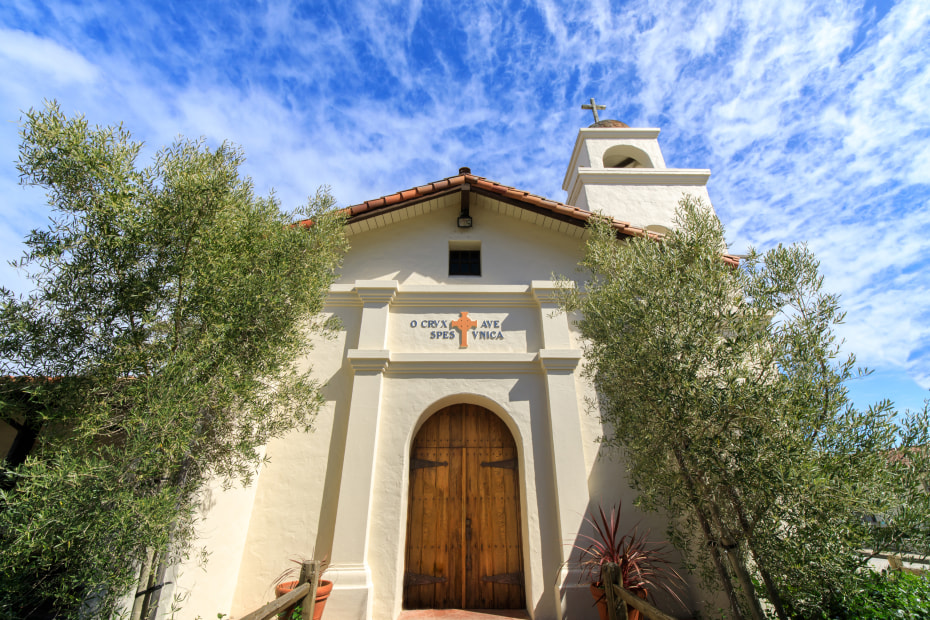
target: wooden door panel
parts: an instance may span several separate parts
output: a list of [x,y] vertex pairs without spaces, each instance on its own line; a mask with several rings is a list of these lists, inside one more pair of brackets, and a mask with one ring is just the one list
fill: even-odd
[[516,609],[525,607],[524,596],[521,536],[516,468],[509,467],[509,461],[516,456],[515,446],[474,449],[466,458],[468,486],[466,513],[473,515],[478,526],[467,552],[477,558],[473,564],[473,572],[467,576],[469,586],[466,607],[486,609]]
[[516,451],[512,436],[504,423],[490,411],[474,405],[454,405],[437,413],[426,422],[416,436],[411,454],[404,605],[408,608],[524,609],[525,605]]
[[[411,488],[408,519],[408,536],[405,583],[405,595],[411,608],[441,608],[456,607],[460,604],[464,578],[461,558],[463,554],[461,528],[463,508],[459,498],[462,494],[462,461],[460,451],[447,448],[424,448],[414,450],[413,458],[437,462],[446,462],[447,465],[412,469],[410,477]],[[430,583],[424,576],[442,580]]]

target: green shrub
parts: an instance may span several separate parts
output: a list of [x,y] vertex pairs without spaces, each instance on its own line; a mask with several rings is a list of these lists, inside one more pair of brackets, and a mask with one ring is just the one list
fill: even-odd
[[825,617],[834,620],[873,619],[877,620],[892,619],[930,619],[930,581],[927,577],[905,573],[884,571],[880,573],[869,571],[858,576],[861,586],[857,594],[845,600],[835,600]]

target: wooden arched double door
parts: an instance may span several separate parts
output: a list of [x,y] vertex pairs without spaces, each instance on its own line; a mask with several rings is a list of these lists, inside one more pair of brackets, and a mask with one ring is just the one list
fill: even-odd
[[404,606],[409,609],[525,609],[517,453],[515,443],[506,425],[492,412],[479,406],[461,404],[448,407],[431,416],[416,435],[411,456],[404,592]]

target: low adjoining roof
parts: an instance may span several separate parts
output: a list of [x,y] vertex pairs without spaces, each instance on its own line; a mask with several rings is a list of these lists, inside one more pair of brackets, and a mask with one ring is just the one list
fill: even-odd
[[[424,185],[366,201],[343,209],[349,223],[376,216],[395,209],[408,207],[418,202],[456,191],[470,191],[506,202],[511,204],[583,227],[593,214],[589,211],[545,198],[471,174],[467,168],[463,168],[458,175]],[[660,237],[654,233],[647,233],[644,229],[619,220],[613,220],[612,225],[619,232],[627,236],[645,236]]]
[[[595,215],[589,211],[548,199],[474,175],[468,168],[461,168],[458,175],[370,200],[344,208],[342,212],[347,216],[347,224],[370,218],[441,196],[457,192],[469,191],[582,227]],[[610,225],[621,235],[660,239],[664,236],[613,218]],[[735,265],[740,261],[734,256],[724,255],[724,260]],[[310,224],[304,220],[303,225]]]

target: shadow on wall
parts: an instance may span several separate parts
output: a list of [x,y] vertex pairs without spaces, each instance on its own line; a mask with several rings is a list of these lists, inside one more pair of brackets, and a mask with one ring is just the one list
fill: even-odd
[[[588,480],[588,485],[591,499],[588,504],[586,517],[590,518],[602,508],[609,518],[611,509],[620,507],[620,535],[629,533],[636,529],[639,534],[649,531],[648,540],[660,543],[667,541],[666,533],[670,520],[663,514],[641,511],[634,505],[638,493],[630,486],[622,456],[617,450],[601,445]],[[587,588],[574,588],[570,581],[563,586],[562,596],[567,598],[566,603],[570,609],[590,609],[583,618],[595,620],[599,617],[593,599]],[[592,542],[586,537],[597,539],[597,533],[593,525],[586,520],[574,540],[564,542],[571,550],[569,562],[571,567],[577,569],[582,557],[581,549],[587,548]],[[677,568],[681,565],[681,554],[669,545],[669,558],[687,583],[688,592],[682,592],[682,599],[692,613],[698,607],[694,596],[698,591],[699,579]],[[676,616],[685,612],[666,592],[654,594],[654,603],[659,609]],[[568,579],[573,580],[580,572],[573,569]],[[614,432],[609,426],[603,425],[603,433]]]
[[330,557],[335,533],[336,512],[342,476],[342,467],[346,446],[349,411],[351,400],[352,370],[347,360],[348,350],[358,347],[358,338],[361,312],[351,316],[345,315],[340,317],[343,323],[343,328],[350,337],[345,338],[344,345],[339,354],[343,362],[339,369],[331,376],[322,380],[324,384],[322,393],[326,401],[333,403],[333,421],[325,469],[324,487],[316,539],[314,548],[319,557]]

